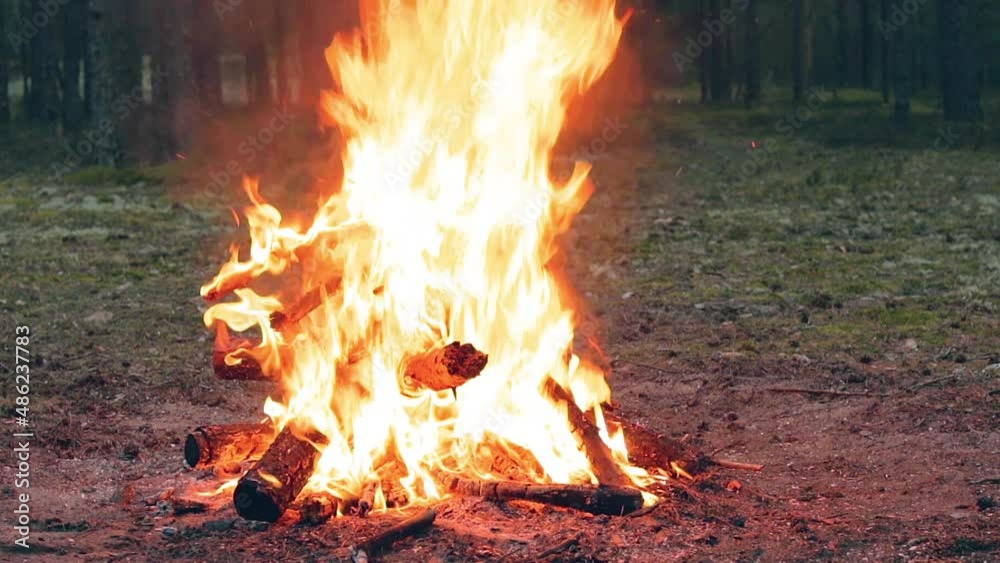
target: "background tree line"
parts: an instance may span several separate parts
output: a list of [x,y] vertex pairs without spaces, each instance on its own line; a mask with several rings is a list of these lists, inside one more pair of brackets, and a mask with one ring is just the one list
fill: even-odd
[[[763,99],[765,88],[789,88],[798,102],[812,85],[823,85],[830,89],[853,87],[881,91],[884,104],[892,104],[896,121],[904,126],[908,119],[912,97],[918,93],[938,96],[945,119],[963,121],[980,121],[984,118],[980,95],[985,88],[1000,86],[1000,12],[996,2],[978,0],[659,0],[646,3],[642,8],[656,12],[644,24],[658,28],[648,33],[674,38],[655,53],[645,53],[645,69],[659,69],[659,82],[698,81],[703,103],[742,101],[750,107]],[[650,57],[662,61],[651,65]]]
[[320,0],[165,0],[0,0],[0,19],[5,38],[0,55],[0,121],[51,127],[57,134],[99,139],[90,158],[94,163],[115,166],[134,158],[158,162],[186,152],[199,125],[228,112],[288,105],[314,107],[321,90],[333,86],[323,53],[337,30],[352,26],[355,18],[345,2]]
[[[0,0],[0,16],[5,38],[0,55],[0,121],[34,124],[70,138],[97,139],[93,153],[84,156],[94,163],[115,166],[130,160],[164,161],[188,151],[201,124],[227,113],[280,106],[314,107],[321,90],[333,86],[323,51],[337,31],[357,25],[357,2],[350,0]],[[751,108],[777,90],[786,89],[800,102],[815,84],[834,90],[851,87],[880,91],[897,124],[906,126],[913,96],[935,96],[945,119],[974,122],[983,120],[982,91],[1000,85],[1000,13],[995,2],[981,0],[621,0],[635,11],[626,40],[638,59],[647,88],[698,83],[703,103],[742,103]]]

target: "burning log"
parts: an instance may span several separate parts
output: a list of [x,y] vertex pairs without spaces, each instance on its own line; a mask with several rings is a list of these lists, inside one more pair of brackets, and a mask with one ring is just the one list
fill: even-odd
[[220,282],[218,286],[207,290],[202,295],[204,300],[210,302],[215,301],[229,294],[238,289],[246,288],[258,275],[250,269],[231,276]]
[[210,467],[224,461],[240,462],[259,459],[274,440],[274,428],[269,424],[240,423],[236,424],[211,425],[198,427],[185,438],[184,455],[188,467],[200,469]]
[[365,485],[355,507],[351,511],[358,516],[363,517],[370,513],[375,504],[375,496],[379,486],[379,481],[371,481]]
[[409,504],[409,496],[405,488],[397,481],[383,481],[382,486],[383,494],[388,508],[398,508],[403,507]]
[[339,290],[341,283],[341,278],[334,278],[321,285],[314,288],[306,293],[295,303],[281,311],[275,312],[270,315],[270,326],[275,330],[281,331],[293,326],[310,313],[322,305],[324,297]]
[[415,534],[431,526],[437,515],[435,510],[429,508],[389,528],[356,546],[353,551],[353,561],[360,563],[367,563],[370,558],[383,551],[402,538]]
[[296,436],[290,427],[286,427],[277,437],[255,466],[241,478],[234,492],[234,501],[238,514],[246,519],[273,522],[277,521],[302,490],[312,475],[319,453],[311,441]]
[[406,375],[424,387],[439,391],[460,386],[470,379],[479,375],[487,363],[488,356],[478,350],[470,344],[462,344],[458,342],[453,342],[445,346],[415,357],[409,361],[405,371]]
[[577,439],[580,447],[590,463],[595,476],[601,484],[616,487],[632,487],[632,481],[614,459],[610,449],[601,438],[598,429],[575,403],[569,393],[552,379],[548,379],[545,385],[545,390],[555,401],[566,405],[568,422],[573,433]]
[[300,523],[307,525],[318,525],[323,523],[335,516],[340,505],[340,501],[328,493],[321,493],[316,495],[310,496],[303,501],[299,510],[300,516]]
[[671,462],[676,462],[687,472],[693,474],[699,472],[708,465],[712,464],[712,460],[697,450],[679,441],[651,429],[643,425],[626,420],[617,415],[604,411],[604,417],[608,423],[618,425],[625,432],[625,440],[631,462],[647,470],[660,469],[671,470]]
[[[425,388],[441,390],[459,386],[480,373],[487,362],[488,355],[479,352],[473,345],[455,342],[415,357],[408,364],[404,373]],[[259,363],[252,358],[243,358],[241,362],[235,365],[228,365],[225,360],[226,356],[237,349],[256,347],[255,342],[240,338],[233,347],[217,350],[213,354],[213,366],[215,375],[223,380],[258,381],[271,381],[275,379],[263,372]]]
[[484,481],[451,476],[446,483],[448,490],[457,494],[504,500],[525,500],[580,510],[594,514],[620,515],[632,512],[641,508],[643,504],[643,497],[639,490],[629,487],[594,485],[556,484],[541,484],[513,481]]
[[254,358],[248,357],[241,358],[240,362],[234,365],[230,365],[226,363],[226,356],[238,348],[245,348],[254,346],[246,344],[229,349],[215,350],[212,358],[213,370],[217,378],[221,380],[260,381],[272,380],[273,378],[264,373],[260,365]]

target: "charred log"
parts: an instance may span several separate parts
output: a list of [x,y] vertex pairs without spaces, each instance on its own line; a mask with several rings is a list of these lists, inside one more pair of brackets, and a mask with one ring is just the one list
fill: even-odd
[[643,500],[641,492],[635,488],[598,485],[540,484],[512,481],[486,481],[453,477],[446,482],[448,490],[456,494],[502,500],[526,500],[546,504],[576,509],[594,514],[620,515],[629,513],[642,508]]
[[431,526],[436,517],[436,510],[428,508],[413,516],[381,532],[359,544],[354,549],[354,560],[367,562],[369,558],[374,556],[390,547],[394,543],[401,539],[415,534]]
[[458,342],[453,342],[445,346],[415,357],[409,361],[405,371],[406,375],[424,387],[436,390],[442,390],[457,387],[463,384],[468,380],[479,375],[487,363],[488,355],[478,351],[472,344],[462,344]]
[[615,414],[605,411],[604,416],[609,425],[616,425],[624,431],[630,462],[647,470],[661,469],[670,471],[672,462],[676,463],[688,473],[693,474],[700,472],[713,462],[712,460],[694,448],[640,424],[626,420]]
[[246,519],[273,522],[277,521],[299,494],[312,475],[319,453],[311,441],[300,437],[293,433],[290,427],[285,427],[255,466],[241,478],[234,492],[234,501],[238,514]]
[[248,349],[258,345],[250,340],[240,339],[227,349],[216,349],[212,355],[213,370],[217,378],[221,380],[260,381],[272,380],[273,378],[263,372],[262,367],[256,359],[249,357],[240,358],[239,362],[230,366],[226,361],[226,357],[231,353],[239,349]]
[[185,461],[189,467],[202,469],[213,466],[221,462],[240,462],[259,459],[274,440],[274,428],[269,424],[242,423],[238,424],[208,425],[197,428],[186,437],[184,451]]
[[601,438],[598,429],[575,403],[570,394],[550,378],[545,385],[545,392],[555,401],[566,405],[567,417],[570,427],[578,442],[580,448],[590,462],[592,471],[602,485],[607,485],[615,487],[628,487],[633,486],[631,480],[614,459],[610,449]]

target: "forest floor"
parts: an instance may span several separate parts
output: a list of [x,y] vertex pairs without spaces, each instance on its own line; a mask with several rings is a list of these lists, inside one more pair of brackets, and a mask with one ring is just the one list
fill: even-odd
[[[994,131],[943,126],[918,104],[913,131],[903,136],[884,128],[886,109],[874,100],[842,91],[787,134],[789,103],[777,103],[749,112],[737,107],[707,109],[669,92],[625,122],[629,131],[594,160],[596,191],[567,240],[566,268],[589,305],[611,365],[611,382],[617,410],[720,458],[765,464],[761,473],[716,468],[674,488],[656,509],[638,518],[593,517],[524,503],[450,499],[441,506],[435,531],[400,542],[385,561],[534,561],[546,548],[576,538],[549,561],[633,561],[996,560],[1000,555],[1000,165]],[[351,543],[396,517],[343,518],[319,527],[249,525],[221,500],[206,514],[177,516],[147,500],[174,486],[180,495],[216,485],[212,474],[183,468],[182,439],[193,426],[258,418],[266,386],[214,380],[210,367],[211,334],[202,327],[198,287],[217,270],[229,243],[240,238],[227,209],[238,197],[194,205],[199,179],[140,169],[127,176],[87,169],[61,183],[44,177],[45,165],[17,168],[24,144],[12,143],[3,165],[24,171],[0,182],[0,326],[5,352],[0,368],[13,374],[11,345],[17,324],[31,328],[31,552],[12,547],[13,530],[7,525],[1,560],[162,561],[343,560]],[[17,505],[12,456],[0,469],[0,520],[11,523]],[[0,414],[5,422],[15,418],[13,380],[0,388]]]

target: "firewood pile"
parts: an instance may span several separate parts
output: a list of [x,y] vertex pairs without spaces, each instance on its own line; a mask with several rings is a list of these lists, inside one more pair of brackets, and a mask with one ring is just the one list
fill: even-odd
[[[208,470],[222,463],[248,466],[233,490],[233,502],[238,515],[249,520],[275,523],[291,512],[300,523],[315,525],[339,515],[367,516],[377,505],[399,509],[414,504],[399,481],[406,473],[401,462],[391,459],[378,466],[377,478],[366,484],[359,495],[341,499],[328,493],[302,493],[315,470],[324,440],[322,434],[293,422],[279,430],[270,423],[240,423],[196,427],[185,439],[184,456],[188,467]],[[463,471],[440,468],[433,471],[439,493],[498,500],[523,500],[604,515],[624,515],[642,509],[645,498],[602,440],[594,415],[580,410],[568,390],[549,378],[541,391],[555,404],[566,410],[566,422],[599,484],[568,484],[540,483],[531,477],[544,474],[530,453],[508,444],[506,451],[483,451],[477,463],[478,474],[501,476],[503,480],[471,478]],[[605,410],[603,415],[609,428],[623,428],[632,463],[653,473],[688,476],[716,462],[681,443]],[[487,364],[488,356],[470,344],[453,342],[414,356],[403,369],[404,385],[414,389],[453,390],[479,375]],[[221,380],[263,381],[280,382],[279,374],[269,373],[246,352],[259,345],[255,340],[236,338],[212,354],[214,374]],[[430,527],[437,513],[427,509],[356,546],[356,561],[387,548],[393,541]],[[322,303],[323,295],[339,286],[336,280],[305,294],[300,301],[271,317],[271,324],[287,332]]]

